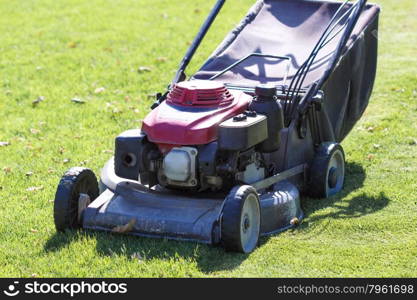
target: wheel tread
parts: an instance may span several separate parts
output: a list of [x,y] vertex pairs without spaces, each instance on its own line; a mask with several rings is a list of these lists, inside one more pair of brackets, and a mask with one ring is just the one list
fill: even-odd
[[330,142],[326,142],[321,144],[317,150],[316,154],[311,165],[309,175],[309,180],[307,190],[309,196],[313,198],[325,198],[329,195],[326,194],[326,189],[327,181],[326,183],[328,165],[330,161],[332,155],[336,150],[340,150],[344,158],[344,152],[342,146],[338,143]]
[[245,185],[243,186],[237,186],[232,189],[226,198],[223,210],[223,214],[221,230],[221,236],[222,244],[226,251],[240,252],[244,253],[245,252],[241,244],[240,237],[240,223],[241,213],[245,200],[250,193],[254,193],[257,195],[256,190],[251,186]]
[[66,229],[75,229],[81,227],[78,223],[73,221],[74,218],[73,213],[74,205],[75,205],[74,201],[78,201],[78,199],[73,199],[72,195],[73,191],[82,180],[87,180],[89,185],[89,195],[92,200],[96,198],[99,194],[97,179],[93,171],[89,169],[80,167],[73,167],[66,172],[62,177],[58,185],[54,202],[54,220],[57,231],[63,231]]

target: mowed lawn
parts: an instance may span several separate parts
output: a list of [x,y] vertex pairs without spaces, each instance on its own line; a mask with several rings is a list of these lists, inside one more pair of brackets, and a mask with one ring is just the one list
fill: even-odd
[[[380,22],[378,75],[369,107],[361,120],[343,143],[347,161],[347,175],[345,188],[341,194],[326,200],[302,199],[306,218],[298,228],[262,240],[261,246],[249,255],[226,253],[220,248],[198,244],[82,231],[76,232],[56,233],[53,221],[53,201],[56,187],[63,172],[71,166],[86,166],[98,173],[103,164],[111,157],[115,135],[127,129],[138,127],[153,100],[152,95],[165,89],[185,51],[214,1],[200,0],[177,1],[167,0],[82,1],[72,0],[0,1],[0,212],[0,276],[47,277],[57,276],[148,277],[334,277],[417,276],[417,33],[417,1],[374,0],[383,7]],[[235,0],[228,2],[196,56],[189,73],[198,68],[230,29],[243,17],[254,0]]]

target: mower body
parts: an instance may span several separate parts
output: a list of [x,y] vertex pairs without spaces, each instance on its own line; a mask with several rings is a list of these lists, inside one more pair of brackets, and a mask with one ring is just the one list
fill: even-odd
[[[359,0],[356,5],[343,5],[339,2],[302,0],[258,0],[239,26],[231,32],[198,72],[188,80],[173,83],[165,97],[157,103],[143,121],[142,127],[121,133],[115,140],[115,154],[102,169],[100,195],[82,210],[82,227],[97,230],[124,232],[136,235],[192,240],[212,244],[220,243],[229,232],[222,229],[225,224],[225,212],[231,204],[228,194],[236,186],[250,186],[257,194],[260,207],[260,235],[273,234],[294,226],[303,218],[300,202],[300,195],[328,197],[342,190],[344,174],[344,153],[339,145],[365,110],[369,100],[375,76],[377,44],[375,33],[377,29],[379,8]],[[331,24],[333,32],[323,40],[323,32],[327,33]],[[249,221],[245,219],[243,232],[249,228]],[[343,15],[338,21],[331,17],[338,14]]]

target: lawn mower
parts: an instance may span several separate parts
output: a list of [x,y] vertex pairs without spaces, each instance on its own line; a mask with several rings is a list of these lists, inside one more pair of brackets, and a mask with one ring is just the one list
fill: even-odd
[[201,42],[226,1],[218,0],[187,52],[166,92],[158,94],[149,114],[143,120],[141,128],[127,130],[116,137],[114,155],[103,167],[99,183],[91,169],[75,167],[64,174],[57,188],[54,205],[54,221],[58,231],[81,228],[143,236],[168,238],[222,245],[226,250],[249,253],[258,245],[259,237],[277,233],[297,225],[303,218],[299,195],[305,195],[315,199],[329,197],[342,190],[345,176],[345,156],[341,143],[367,107],[375,78],[377,55],[377,36],[379,7],[364,0],[348,1],[296,0],[265,0],[256,2],[242,21],[225,39],[197,72],[187,78],[185,71]]

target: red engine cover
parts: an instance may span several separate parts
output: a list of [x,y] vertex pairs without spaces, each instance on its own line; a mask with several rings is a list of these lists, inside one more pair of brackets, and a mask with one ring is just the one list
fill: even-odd
[[170,93],[165,101],[147,115],[142,125],[142,131],[146,133],[150,141],[158,144],[162,152],[166,152],[175,146],[182,145],[200,145],[209,143],[217,139],[217,133],[218,125],[223,121],[246,110],[251,96],[239,91],[228,91],[224,85],[217,82],[197,80],[182,82],[176,85]]

